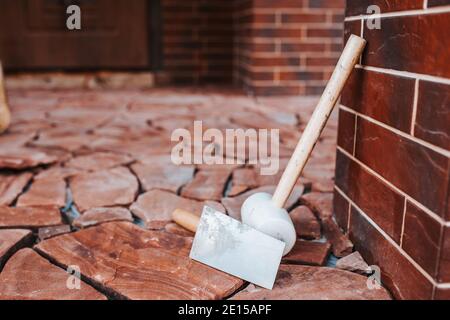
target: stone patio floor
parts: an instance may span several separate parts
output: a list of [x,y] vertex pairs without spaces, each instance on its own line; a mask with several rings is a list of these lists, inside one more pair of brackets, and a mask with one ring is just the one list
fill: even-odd
[[[252,98],[231,90],[195,89],[176,89],[128,90],[9,90],[9,98],[14,120],[8,132],[0,136],[0,299],[390,299],[386,290],[368,290],[364,260],[356,253],[351,254],[354,246],[333,220],[333,184],[337,127],[337,117],[334,113],[287,205],[296,227],[299,239],[293,251],[283,259],[274,290],[265,290],[191,260],[188,256],[193,234],[170,221],[173,209],[182,208],[200,214],[203,205],[208,204],[238,219],[240,206],[249,194],[262,190],[272,192],[291,153],[315,106],[316,98],[285,97],[281,98]],[[280,172],[272,176],[260,176],[258,165],[174,165],[169,158],[174,143],[169,140],[174,129],[183,128],[192,131],[194,120],[202,120],[204,128],[280,129]],[[78,271],[82,275],[79,287],[76,276]]]

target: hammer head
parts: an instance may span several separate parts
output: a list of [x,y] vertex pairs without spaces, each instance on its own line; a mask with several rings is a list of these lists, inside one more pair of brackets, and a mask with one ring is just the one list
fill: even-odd
[[249,226],[250,226],[261,232],[284,242],[285,246],[283,255],[288,254],[295,244],[297,237],[293,223],[288,213],[285,209],[277,207],[272,200],[272,195],[265,193],[255,193],[244,202],[241,209],[241,214],[242,222]]
[[199,223],[190,254],[190,258],[197,261],[265,288],[272,289],[283,253],[285,245],[285,243],[269,236],[209,207],[205,206]]

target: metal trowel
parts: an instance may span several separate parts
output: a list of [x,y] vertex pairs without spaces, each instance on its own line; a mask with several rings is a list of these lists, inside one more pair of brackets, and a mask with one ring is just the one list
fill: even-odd
[[175,222],[187,229],[196,232],[189,258],[197,261],[267,289],[272,290],[286,243],[269,236],[230,217],[205,205],[201,217],[180,209],[174,211],[172,217]]

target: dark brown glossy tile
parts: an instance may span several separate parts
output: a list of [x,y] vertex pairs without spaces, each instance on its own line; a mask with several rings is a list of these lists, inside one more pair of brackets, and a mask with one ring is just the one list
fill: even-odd
[[363,119],[358,119],[358,124],[356,138],[356,148],[355,152],[356,158],[378,173],[398,188],[415,199],[434,212],[443,217],[447,214],[447,202],[449,183],[449,158],[411,140],[398,135],[391,131],[381,127]]
[[348,81],[342,96],[342,104],[354,110],[402,131],[410,133],[411,129],[411,122],[414,99],[415,80],[387,74],[359,69],[355,69]]
[[434,300],[450,300],[450,289],[446,288],[436,288],[435,291]]
[[423,0],[388,0],[390,1],[382,0],[351,0],[347,2],[346,16],[352,16],[364,14],[368,14],[367,10],[370,5],[376,5],[380,8],[382,13],[388,12],[408,10],[415,9],[421,9],[423,6]]
[[346,21],[344,27],[344,42],[347,42],[348,38],[353,34],[359,36],[361,36],[361,29],[362,31],[361,24],[363,22],[359,21]]
[[346,156],[341,151],[337,151],[336,176],[336,184],[350,199],[379,225],[392,239],[398,243],[400,242],[403,215],[404,201],[404,197],[393,190],[380,180],[368,172],[357,163]]
[[439,282],[446,282],[446,283],[450,282],[450,227],[447,226],[444,230],[443,236],[442,238],[440,255],[439,266],[438,277],[437,277]]
[[427,81],[420,81],[419,86],[419,91],[415,129],[415,136],[447,150],[450,150],[450,85],[441,84]]
[[337,222],[342,229],[343,229],[346,233],[348,229],[349,207],[349,202],[337,191],[335,191],[334,194],[333,204],[335,217]]
[[403,235],[402,248],[429,274],[434,277],[436,272],[436,268],[438,260],[439,247],[442,228],[441,224],[426,213],[414,205],[408,202],[406,210],[404,231]]
[[439,6],[450,5],[450,0],[428,0],[428,5],[429,9],[431,7]]
[[368,42],[363,59],[363,64],[378,67],[418,73],[450,78],[450,49],[450,37],[442,37],[440,30],[450,30],[450,12],[445,13],[383,18],[381,21],[381,29],[370,29],[366,26],[364,32],[364,37]]
[[355,249],[359,251],[369,265],[375,265],[380,267],[381,271],[381,279],[383,284],[389,289],[396,299],[410,299],[427,300],[432,298],[433,286],[423,274],[416,269],[412,263],[403,256],[397,248],[393,245],[368,222],[356,209],[352,208],[351,217],[350,237],[355,244]]
[[356,116],[349,112],[341,109],[339,110],[338,131],[338,139],[337,141],[338,145],[351,154],[353,154],[354,140],[355,128],[355,124]]

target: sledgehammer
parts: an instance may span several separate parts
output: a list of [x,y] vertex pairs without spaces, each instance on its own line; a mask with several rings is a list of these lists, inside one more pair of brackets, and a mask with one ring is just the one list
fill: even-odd
[[11,119],[11,115],[7,103],[5,88],[4,81],[3,70],[1,62],[0,63],[0,134],[7,130],[10,124]]
[[283,241],[286,244],[283,255],[287,254],[292,248],[296,241],[296,232],[292,222],[287,211],[283,208],[293,189],[297,180],[302,172],[313,149],[321,134],[346,82],[364,49],[366,42],[365,40],[355,35],[351,35],[347,43],[329,82],[328,83],[308,124],[304,131],[298,144],[281,178],[273,196],[266,193],[257,193],[249,197],[244,203],[241,209],[241,216],[244,223],[266,234]]

